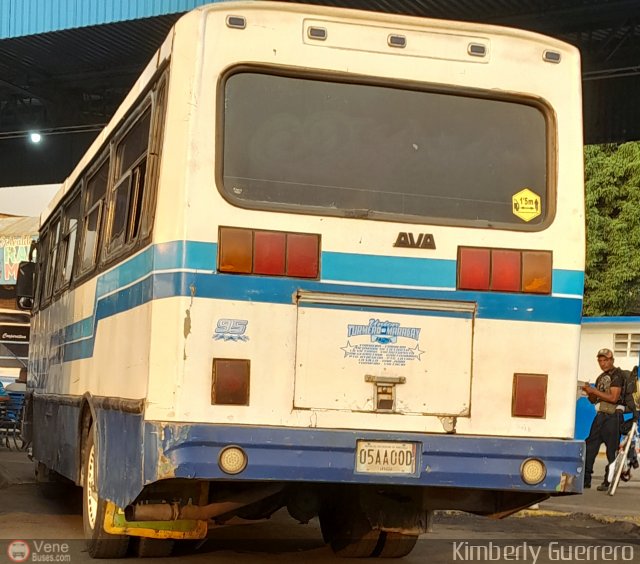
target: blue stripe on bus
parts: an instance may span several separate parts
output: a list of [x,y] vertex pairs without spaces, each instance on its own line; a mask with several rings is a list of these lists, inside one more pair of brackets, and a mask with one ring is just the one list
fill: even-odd
[[585,279],[584,272],[571,270],[553,269],[552,286],[552,292],[555,294],[560,294],[577,295],[582,296],[584,287],[584,281]]
[[[322,279],[334,281],[357,282],[364,284],[380,284],[400,286],[413,286],[454,290],[456,283],[456,260],[381,256],[350,253],[322,252]],[[155,245],[151,247],[99,277],[97,284],[97,298],[134,282],[154,271],[164,270],[183,269],[211,272],[216,271],[217,243],[189,241],[175,241]],[[584,273],[579,271],[556,269],[553,273],[553,293],[582,296],[584,283]]]
[[94,316],[73,323],[64,329],[64,342],[74,341],[91,335],[93,331],[93,322]]
[[324,279],[376,284],[385,284],[432,287],[455,289],[456,284],[456,260],[398,257],[330,252],[322,252],[322,275]]
[[[335,280],[330,283],[308,280],[216,274],[217,243],[189,241],[175,241],[152,246],[97,278],[94,315],[68,325],[63,331],[65,347],[64,361],[92,357],[95,334],[100,320],[131,309],[152,300],[180,296],[190,296],[192,286],[197,297],[284,304],[293,304],[296,292],[300,290],[370,296],[382,295],[392,297],[477,302],[477,318],[579,324],[581,314],[581,296],[584,280],[584,272],[554,269],[554,292],[577,296],[573,298],[482,292],[450,292],[455,284],[455,261],[440,259],[423,259],[326,252],[322,254],[322,270],[324,279]],[[372,287],[365,284],[389,284],[413,286],[432,286],[437,289],[386,287]],[[344,286],[340,281],[351,282]],[[359,280],[364,286],[355,285]]]
[[[208,273],[182,272],[157,272],[134,284],[99,299],[93,317],[73,325],[82,329],[84,339],[65,344],[63,359],[69,361],[92,356],[98,321],[134,308],[155,299],[194,295],[199,298],[233,300],[280,304],[293,304],[296,293],[300,290],[370,296],[380,295],[380,289],[375,287],[347,286],[285,278],[274,278]],[[582,303],[579,299],[528,295],[479,292],[451,292],[435,290],[414,290],[389,288],[385,290],[385,295],[391,297],[477,302],[477,318],[483,318],[519,321],[580,324]],[[65,336],[73,332],[65,330]]]
[[[398,257],[330,252],[322,252],[322,279],[366,284],[380,284],[400,286],[411,286],[454,290],[456,283],[456,260]],[[99,277],[97,284],[97,296],[100,297],[134,282],[154,271],[180,269],[216,272],[217,243],[186,241],[174,241],[155,245],[151,247]],[[582,296],[584,284],[584,272],[571,270],[555,269],[553,273],[553,293]]]
[[98,278],[96,294],[100,297],[132,283],[154,271],[187,268],[185,269],[212,271],[216,270],[217,244],[191,241],[175,241],[168,243],[163,243],[152,246]]

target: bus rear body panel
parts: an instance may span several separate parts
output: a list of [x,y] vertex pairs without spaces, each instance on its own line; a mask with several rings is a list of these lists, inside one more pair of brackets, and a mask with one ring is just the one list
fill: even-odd
[[[88,429],[95,427],[100,497],[124,509],[162,511],[153,502],[174,483],[187,499],[199,499],[192,483],[204,486],[213,505],[226,490],[244,495],[259,483],[274,484],[283,491],[264,493],[304,520],[309,516],[295,501],[306,486],[315,493],[318,507],[356,491],[370,501],[382,487],[411,499],[411,524],[391,520],[378,524],[383,530],[424,530],[423,511],[451,508],[502,516],[552,495],[581,492],[584,444],[572,440],[584,274],[584,213],[579,56],[574,48],[535,34],[486,26],[264,2],[216,4],[183,17],[135,89],[143,103],[132,113],[133,93],[102,136],[117,158],[105,180],[104,213],[84,186],[80,222],[85,261],[88,237],[106,247],[94,265],[35,313],[30,371],[34,374],[34,422],[60,431],[55,442],[45,432],[33,438],[36,459],[79,482]],[[161,146],[129,164],[119,144],[138,115],[152,132],[161,131]],[[67,182],[44,235],[51,240],[57,212],[68,227],[64,209],[86,166],[100,165],[92,154]],[[122,201],[144,203],[150,215],[122,214]],[[141,195],[146,171],[155,171],[158,189],[151,195]],[[143,236],[145,217],[154,218],[146,240]]]

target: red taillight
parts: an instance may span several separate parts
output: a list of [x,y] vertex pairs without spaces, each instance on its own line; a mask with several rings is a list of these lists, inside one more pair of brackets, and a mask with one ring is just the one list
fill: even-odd
[[492,254],[491,281],[490,287],[493,291],[502,291],[519,292],[521,288],[521,256],[519,251],[493,249]]
[[458,283],[457,288],[463,290],[489,290],[493,291],[550,294],[552,290],[552,253],[548,251],[528,251],[467,247],[459,247],[458,252]]
[[277,232],[255,231],[254,248],[255,250],[253,271],[255,274],[276,275],[284,275],[285,271],[285,261],[286,237],[286,233]]
[[211,404],[222,405],[249,405],[250,373],[250,361],[243,359],[213,359],[213,375],[211,399]]
[[320,236],[316,234],[305,234],[221,227],[219,233],[218,263],[220,272],[308,278],[318,278],[320,262]]
[[319,241],[317,235],[293,234],[287,234],[287,275],[292,277],[311,278],[317,277],[319,265]]
[[458,288],[468,290],[488,290],[490,278],[490,250],[478,248],[460,248],[458,261],[459,265],[458,280]]
[[546,406],[547,384],[548,376],[545,374],[518,374],[514,374],[512,401],[512,416],[519,417],[544,418],[546,413]]

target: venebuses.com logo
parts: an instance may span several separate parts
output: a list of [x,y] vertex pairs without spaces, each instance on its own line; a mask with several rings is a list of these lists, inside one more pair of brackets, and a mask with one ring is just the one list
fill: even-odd
[[29,541],[19,540],[14,540],[7,546],[7,555],[10,561],[15,563],[34,562],[71,562],[70,546],[69,543],[61,542],[54,542],[42,540],[33,540]]
[[29,545],[26,541],[18,540],[14,540],[8,545],[7,550],[7,554],[10,560],[13,562],[19,563],[26,562],[29,558],[31,551]]

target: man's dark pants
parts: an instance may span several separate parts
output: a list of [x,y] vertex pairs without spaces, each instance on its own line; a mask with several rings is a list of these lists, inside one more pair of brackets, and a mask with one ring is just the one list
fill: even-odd
[[605,472],[605,476],[603,482],[608,482],[608,474],[609,466],[615,459],[620,439],[620,433],[619,429],[620,421],[619,413],[609,414],[598,412],[592,424],[589,435],[586,440],[586,454],[584,483],[586,487],[591,484],[594,463],[601,444],[605,443],[608,463]]

